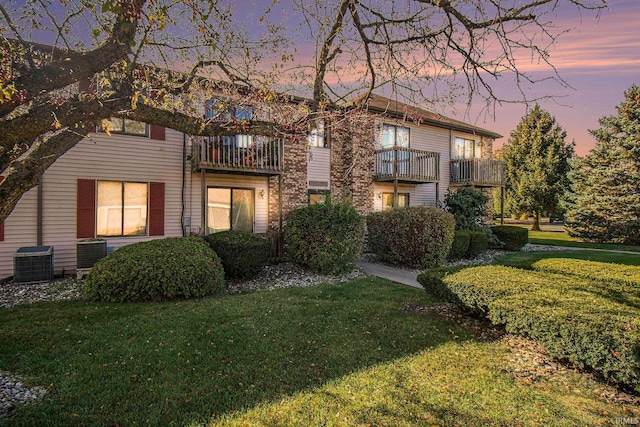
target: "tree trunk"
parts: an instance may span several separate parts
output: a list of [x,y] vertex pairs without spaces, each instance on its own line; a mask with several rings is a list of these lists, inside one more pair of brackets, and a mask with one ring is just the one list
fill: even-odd
[[534,221],[532,226],[531,231],[541,231],[540,226],[540,213],[536,212],[535,214],[534,212]]

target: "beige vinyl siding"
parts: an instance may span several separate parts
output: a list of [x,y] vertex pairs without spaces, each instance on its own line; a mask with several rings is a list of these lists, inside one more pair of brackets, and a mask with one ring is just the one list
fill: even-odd
[[12,213],[4,222],[4,241],[0,241],[0,280],[9,277],[13,275],[13,255],[19,248],[27,246],[35,246],[37,242],[37,214],[36,210],[37,202],[37,189],[33,188],[23,195]]
[[[449,130],[427,125],[417,125],[405,122],[396,124],[399,126],[404,126],[410,128],[410,148],[431,151],[440,153],[440,172],[439,195],[440,201],[442,201],[449,185],[449,171],[450,149],[451,139]],[[419,205],[436,206],[436,183],[427,183],[429,184],[409,185],[401,185],[399,192],[410,192],[410,205],[415,206]],[[382,202],[378,195],[380,191],[385,192],[393,192],[393,185],[377,183],[374,187],[374,210],[381,210]],[[390,124],[395,124],[392,122],[384,122]]]
[[[56,274],[73,272],[76,265],[76,229],[77,179],[147,182],[163,182],[165,186],[164,236],[150,237],[146,236],[106,237],[108,247],[117,248],[127,244],[156,238],[182,235],[181,212],[183,134],[167,128],[165,140],[152,140],[147,137],[113,134],[109,136],[102,133],[91,134],[91,138],[83,140],[56,161],[43,175],[43,245],[54,246],[54,269]],[[7,220],[4,233],[11,237],[0,243],[0,277],[12,276],[12,260],[5,259],[21,246],[32,246],[36,244],[36,189],[27,194]]]
[[[206,187],[217,187],[250,189],[254,189],[254,233],[263,233],[267,232],[268,226],[268,202],[269,198],[268,191],[268,178],[257,176],[218,174],[208,173],[205,175],[206,183]],[[202,191],[202,180],[201,173],[197,172],[189,175],[187,184],[189,193],[188,203],[186,208],[185,215],[190,218],[191,227],[189,231],[193,234],[200,234],[202,227],[202,201],[201,197]],[[264,189],[264,199],[260,194]],[[206,189],[204,198],[206,199]]]
[[[307,180],[308,188],[321,190],[330,188],[330,148],[321,148],[311,147],[309,150],[307,169]],[[326,182],[326,186],[312,185],[320,182]]]

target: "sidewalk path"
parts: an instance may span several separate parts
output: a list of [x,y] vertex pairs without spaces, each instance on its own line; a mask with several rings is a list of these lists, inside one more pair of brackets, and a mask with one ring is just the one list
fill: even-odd
[[422,289],[422,287],[417,280],[418,272],[413,270],[407,270],[396,268],[389,266],[361,261],[357,262],[357,266],[364,272],[371,275],[387,279],[397,283],[403,284],[408,286]]

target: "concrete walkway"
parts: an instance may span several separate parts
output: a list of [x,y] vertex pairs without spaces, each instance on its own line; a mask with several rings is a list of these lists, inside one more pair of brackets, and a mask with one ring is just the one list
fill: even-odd
[[356,264],[361,270],[367,274],[387,279],[397,283],[403,284],[412,287],[421,289],[422,287],[417,280],[418,271],[400,269],[389,266],[361,261]]

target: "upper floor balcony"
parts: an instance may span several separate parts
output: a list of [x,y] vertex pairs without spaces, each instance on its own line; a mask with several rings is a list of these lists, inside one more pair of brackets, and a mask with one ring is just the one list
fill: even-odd
[[502,187],[505,185],[505,162],[491,159],[485,159],[474,158],[470,159],[450,160],[450,186]]
[[205,171],[269,176],[282,174],[284,170],[283,160],[284,154],[284,139],[272,137],[244,135],[234,135],[236,136],[192,137],[192,163],[194,171],[207,170]]
[[415,183],[423,183],[438,182],[440,179],[440,153],[395,146],[374,151],[374,180],[379,181],[393,181]]

